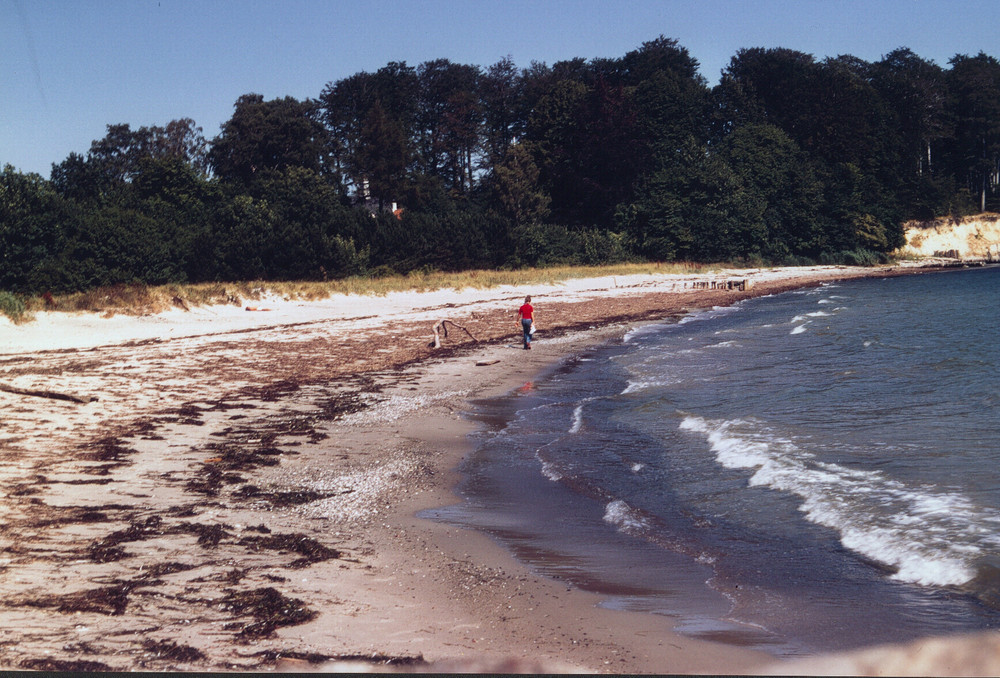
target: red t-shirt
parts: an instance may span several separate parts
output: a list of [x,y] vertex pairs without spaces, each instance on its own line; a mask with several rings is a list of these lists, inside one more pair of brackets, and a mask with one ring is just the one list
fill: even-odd
[[520,307],[519,312],[522,319],[533,319],[533,307],[529,303],[525,303]]

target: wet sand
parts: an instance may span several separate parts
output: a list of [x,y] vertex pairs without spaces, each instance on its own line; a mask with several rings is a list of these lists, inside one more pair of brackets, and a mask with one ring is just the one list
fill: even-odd
[[[669,618],[597,608],[598,597],[532,574],[486,536],[417,518],[419,510],[455,503],[456,468],[468,449],[473,424],[462,416],[467,400],[507,394],[586,346],[619,338],[636,323],[677,317],[691,310],[836,279],[903,271],[817,267],[701,276],[589,281],[585,286],[495,290],[468,297],[428,293],[398,302],[378,298],[276,307],[273,312],[220,313],[113,321],[48,314],[34,327],[0,324],[0,385],[98,398],[87,404],[0,391],[0,488],[0,666],[13,669],[183,671],[380,669],[485,672],[746,673],[768,666],[774,658],[755,650],[680,636]],[[533,294],[540,330],[532,352],[521,350],[514,311],[525,293]],[[447,317],[471,332],[450,332],[439,350],[428,347],[433,323]],[[706,283],[753,279],[750,290],[704,289]]]

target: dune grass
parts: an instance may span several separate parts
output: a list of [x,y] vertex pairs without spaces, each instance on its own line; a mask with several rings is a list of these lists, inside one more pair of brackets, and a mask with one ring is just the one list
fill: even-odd
[[5,291],[0,291],[0,314],[9,318],[15,323],[26,322],[32,318],[25,302],[21,297]]
[[33,311],[91,312],[140,315],[161,312],[170,309],[225,304],[239,305],[272,296],[304,301],[324,299],[336,294],[383,296],[391,292],[410,291],[431,291],[443,289],[488,289],[505,285],[513,286],[551,284],[581,278],[643,274],[696,274],[717,270],[723,266],[685,263],[661,264],[649,263],[600,266],[566,266],[513,270],[474,270],[455,272],[420,271],[407,274],[375,277],[359,276],[329,281],[245,281],[151,286],[139,283],[109,286],[63,295],[46,295],[24,298],[0,291],[0,312],[18,322],[28,319]]

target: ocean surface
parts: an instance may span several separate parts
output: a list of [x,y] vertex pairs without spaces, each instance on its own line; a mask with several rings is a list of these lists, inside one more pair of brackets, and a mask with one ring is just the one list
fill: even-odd
[[829,284],[697,313],[677,322],[641,326],[617,341],[571,357],[552,372],[503,399],[477,402],[470,416],[485,423],[463,470],[462,503],[426,513],[438,520],[486,531],[539,573],[603,595],[606,607],[673,616],[681,633],[760,648],[783,657],[1000,627],[1000,268],[992,267]]

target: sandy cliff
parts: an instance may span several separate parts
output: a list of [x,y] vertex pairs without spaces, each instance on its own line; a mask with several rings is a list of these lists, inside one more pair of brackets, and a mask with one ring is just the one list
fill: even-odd
[[1000,261],[1000,214],[986,214],[959,219],[945,218],[924,222],[909,221],[904,225],[906,244],[898,253],[904,257],[943,257],[959,259],[984,259],[990,261]]

